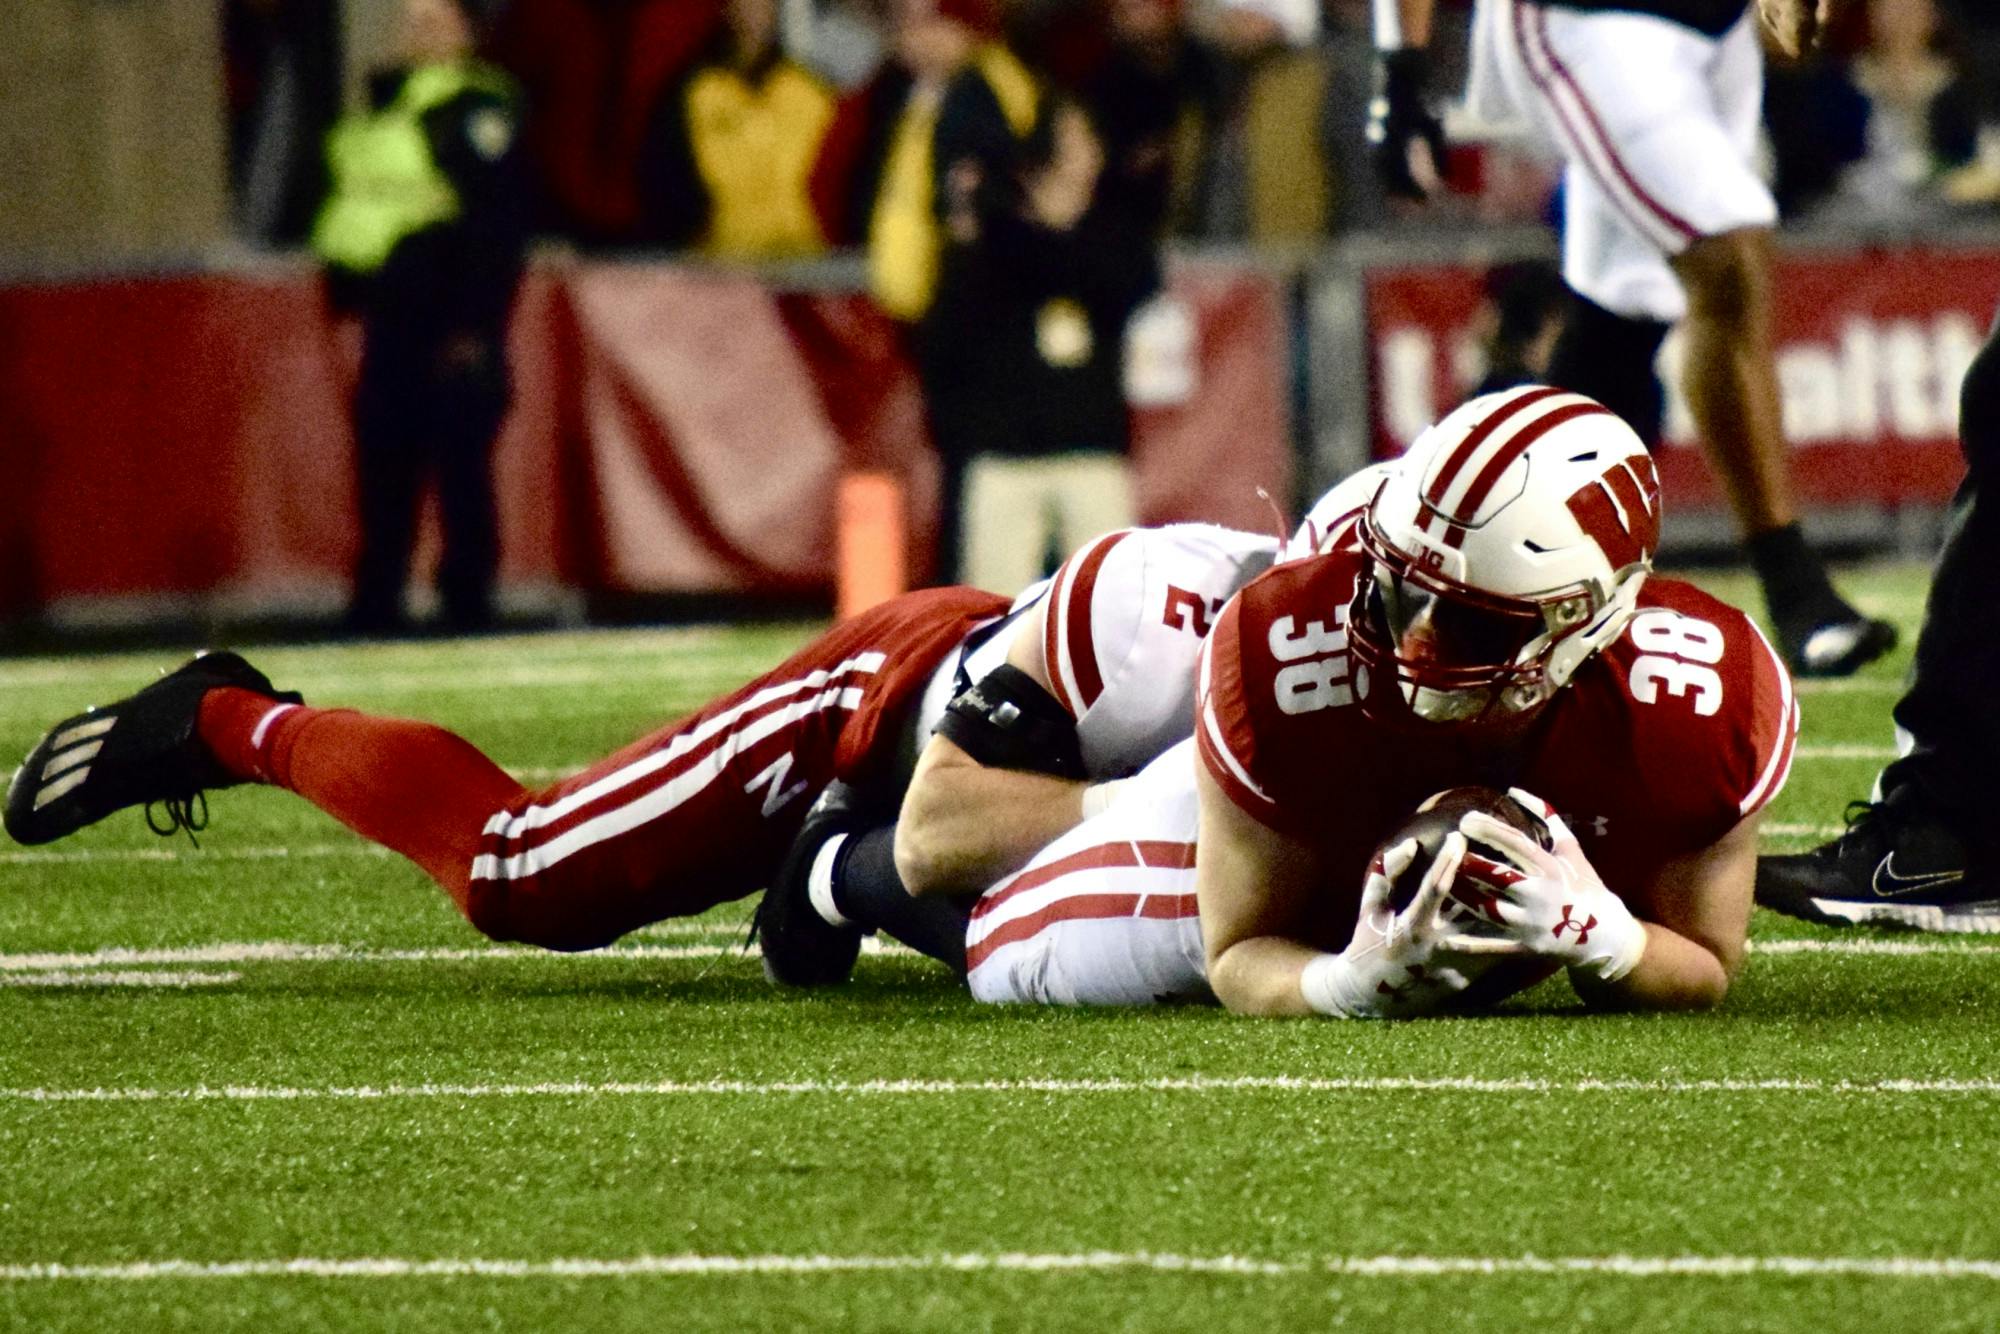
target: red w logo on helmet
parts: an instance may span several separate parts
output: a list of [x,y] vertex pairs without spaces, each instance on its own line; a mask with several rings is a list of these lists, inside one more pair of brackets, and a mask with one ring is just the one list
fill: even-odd
[[1586,536],[1596,543],[1614,569],[1621,569],[1649,555],[1656,548],[1659,534],[1659,482],[1650,456],[1635,454],[1573,493],[1565,504]]

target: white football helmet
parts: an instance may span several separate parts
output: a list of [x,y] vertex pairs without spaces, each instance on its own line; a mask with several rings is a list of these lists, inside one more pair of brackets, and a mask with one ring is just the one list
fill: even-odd
[[1373,568],[1350,612],[1350,646],[1372,679],[1362,698],[1377,715],[1404,713],[1429,723],[1497,722],[1533,714],[1598,649],[1614,641],[1632,615],[1659,538],[1659,489],[1655,468],[1640,439],[1622,420],[1591,398],[1544,386],[1526,386],[1470,400],[1424,432],[1382,482],[1359,528]]

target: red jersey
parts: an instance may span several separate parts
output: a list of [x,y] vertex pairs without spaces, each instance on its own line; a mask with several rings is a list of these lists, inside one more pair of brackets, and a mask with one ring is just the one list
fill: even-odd
[[1709,847],[1774,796],[1786,779],[1799,722],[1789,674],[1746,615],[1681,580],[1650,578],[1625,633],[1586,662],[1520,740],[1503,752],[1478,753],[1442,729],[1436,737],[1374,722],[1359,707],[1366,688],[1395,689],[1353,670],[1347,651],[1347,610],[1369,565],[1358,551],[1338,550],[1273,568],[1230,601],[1209,639],[1198,698],[1198,748],[1210,776],[1252,819],[1321,850],[1332,885],[1348,887],[1329,897],[1333,939],[1346,934],[1371,852],[1426,796],[1465,782],[1524,787],[1562,812],[1607,885],[1632,902],[1668,860]]

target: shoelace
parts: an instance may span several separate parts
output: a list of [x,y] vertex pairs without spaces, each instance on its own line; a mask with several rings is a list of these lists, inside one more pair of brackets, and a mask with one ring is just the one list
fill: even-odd
[[[210,820],[204,791],[197,790],[185,796],[165,798],[145,805],[145,817],[149,830],[162,837],[170,837],[179,832],[185,832],[193,846],[200,848],[195,835],[197,831],[205,831]],[[156,820],[154,812],[155,805],[165,810],[164,820]]]
[[[1851,841],[1877,839],[1893,842],[1899,823],[1897,812],[1891,810],[1887,803],[1857,799],[1848,801],[1843,813],[1844,831],[1834,846],[1845,849]],[[1862,851],[1870,851],[1864,842]]]

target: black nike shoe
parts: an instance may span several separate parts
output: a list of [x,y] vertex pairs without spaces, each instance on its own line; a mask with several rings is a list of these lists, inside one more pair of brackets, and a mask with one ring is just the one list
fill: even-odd
[[787,856],[759,904],[752,922],[751,934],[760,944],[766,978],[781,986],[808,988],[845,984],[852,975],[864,933],[860,927],[829,924],[810,900],[808,885],[810,871],[821,849],[835,836],[854,833],[874,822],[851,787],[834,781],[815,800]]
[[[146,805],[148,826],[161,835],[206,827],[205,791],[235,786],[239,781],[222,770],[195,733],[200,702],[209,690],[229,685],[271,697],[274,702],[302,703],[299,693],[276,691],[267,677],[233,652],[202,654],[124,700],[63,720],[36,745],[12,779],[4,810],[4,828],[19,844],[38,845],[62,838],[125,807]],[[166,810],[157,821],[151,808],[156,802]]]
[[1754,894],[1759,905],[1801,919],[1831,926],[1876,925],[1936,932],[2000,932],[2000,893],[1980,874],[1964,840],[1920,805],[1913,791],[1905,787],[1881,803],[1851,803],[1848,828],[1840,838],[1803,854],[1759,857]]

